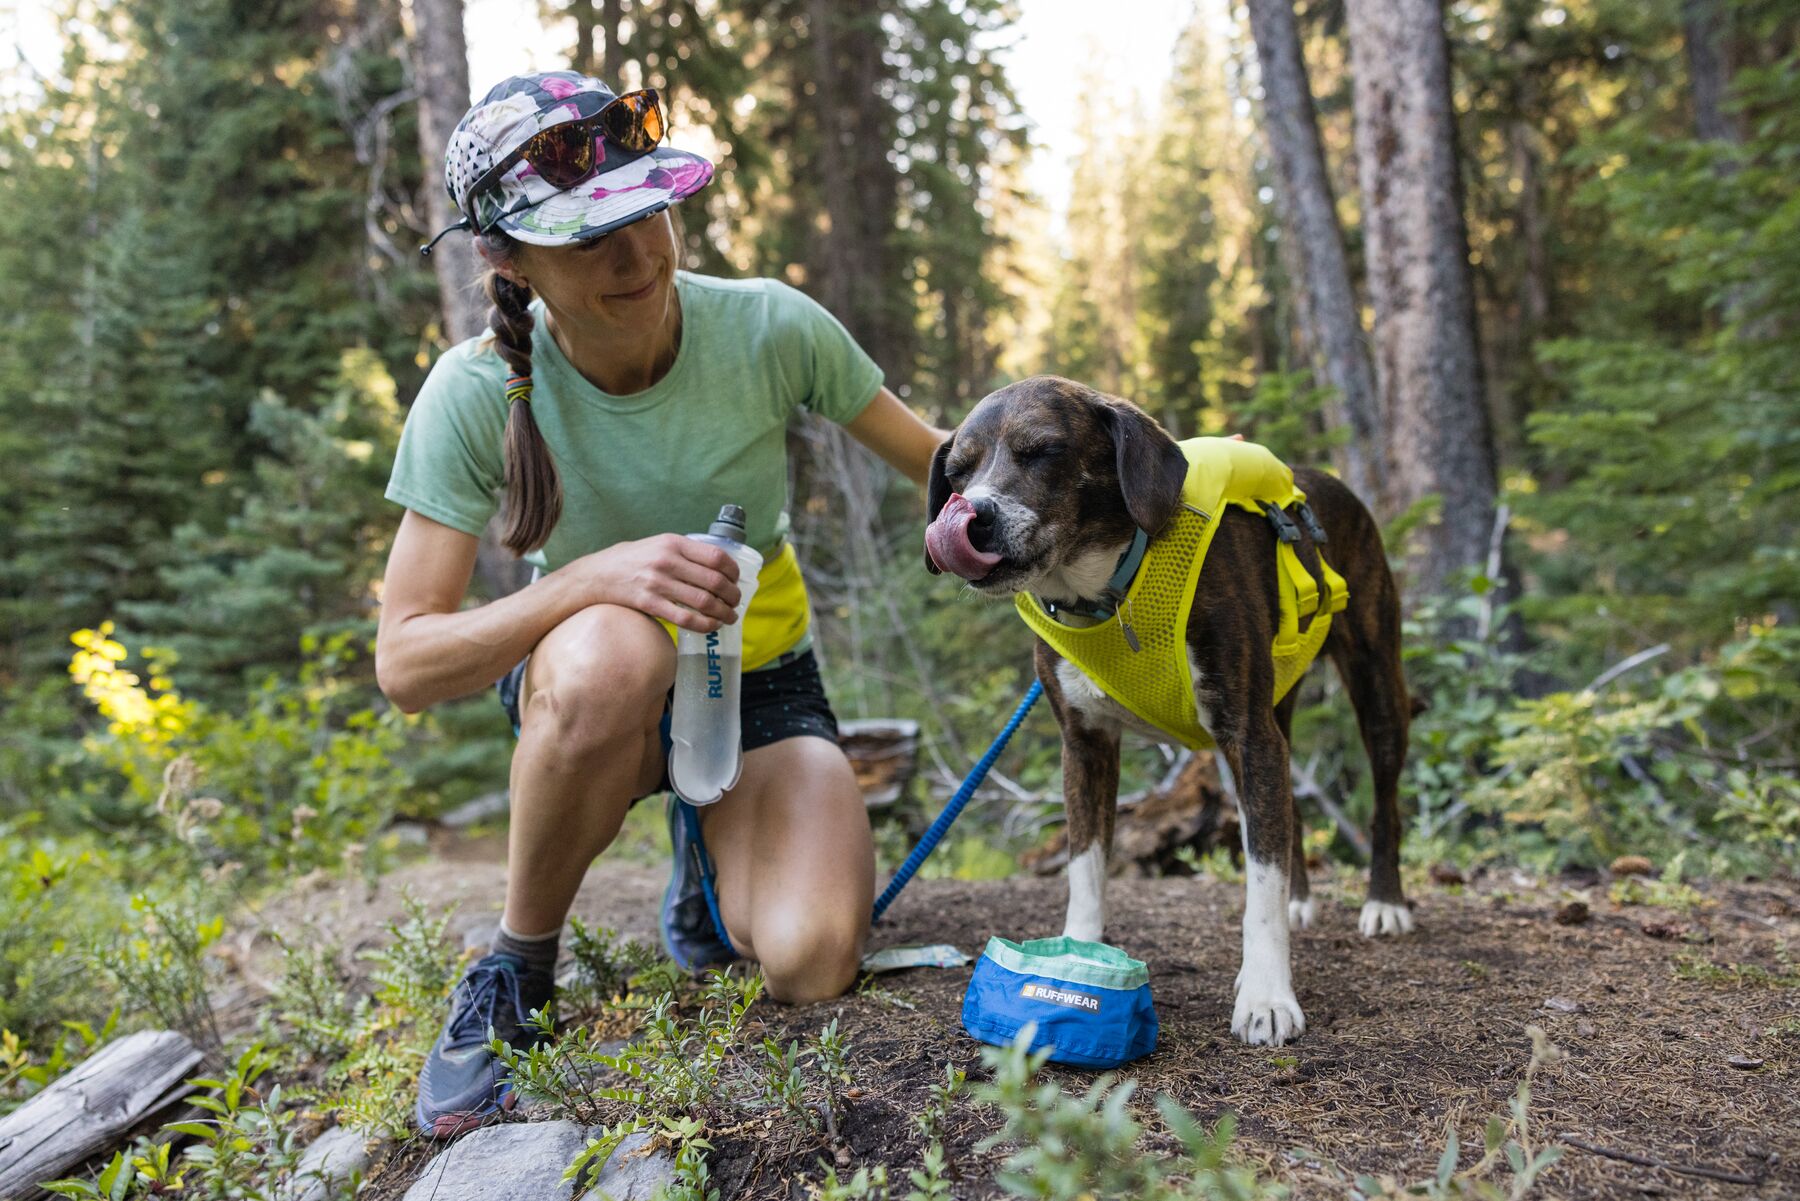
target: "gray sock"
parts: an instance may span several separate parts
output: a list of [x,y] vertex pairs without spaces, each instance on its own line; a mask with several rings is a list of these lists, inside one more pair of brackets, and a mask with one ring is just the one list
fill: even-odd
[[559,951],[561,930],[560,926],[552,932],[535,936],[523,936],[513,933],[502,919],[491,945],[491,951],[515,956],[524,962],[526,974],[553,979]]

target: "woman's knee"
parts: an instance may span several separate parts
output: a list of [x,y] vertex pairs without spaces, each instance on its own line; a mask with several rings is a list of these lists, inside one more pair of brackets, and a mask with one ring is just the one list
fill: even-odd
[[663,702],[673,681],[674,659],[672,643],[661,627],[643,613],[617,606],[601,605],[584,608],[560,624],[533,649],[521,729],[548,722],[564,752],[575,755],[604,746],[626,735],[637,736],[660,716]]
[[756,950],[765,978],[766,990],[771,999],[789,1004],[805,1004],[840,996],[852,986],[859,971],[862,946],[868,928],[866,922],[812,913],[790,915],[786,921],[779,915],[770,915],[758,923]]

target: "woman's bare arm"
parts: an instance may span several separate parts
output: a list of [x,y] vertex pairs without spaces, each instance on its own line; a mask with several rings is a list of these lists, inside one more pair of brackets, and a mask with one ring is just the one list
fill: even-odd
[[738,595],[735,562],[720,549],[671,534],[616,545],[574,561],[508,597],[467,610],[461,609],[475,563],[478,539],[408,509],[401,523],[384,576],[376,655],[377,679],[384,694],[404,712],[417,712],[434,703],[473,693],[499,679],[552,629],[587,605],[617,603],[704,633],[734,619]]
[[928,477],[931,459],[939,444],[949,437],[949,433],[929,426],[884,386],[860,415],[844,426],[850,434],[916,483],[924,486]]

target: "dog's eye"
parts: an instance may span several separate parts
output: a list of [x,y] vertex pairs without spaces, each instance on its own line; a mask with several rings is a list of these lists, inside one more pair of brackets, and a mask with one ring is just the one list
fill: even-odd
[[1062,443],[1044,443],[1021,448],[1015,452],[1015,458],[1021,462],[1033,462],[1056,458],[1065,452],[1066,448]]

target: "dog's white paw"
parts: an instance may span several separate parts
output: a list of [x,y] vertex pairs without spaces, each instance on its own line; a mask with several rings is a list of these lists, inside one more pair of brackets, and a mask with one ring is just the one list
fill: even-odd
[[1248,1045],[1282,1046],[1299,1036],[1305,1030],[1305,1018],[1289,983],[1268,978],[1248,978],[1240,973],[1231,1027],[1232,1034]]
[[1359,920],[1359,930],[1362,936],[1370,938],[1380,935],[1410,934],[1414,929],[1414,920],[1409,906],[1369,900],[1361,909]]
[[1288,904],[1288,921],[1290,929],[1308,929],[1313,926],[1316,916],[1316,902],[1311,896],[1303,899],[1289,899]]

